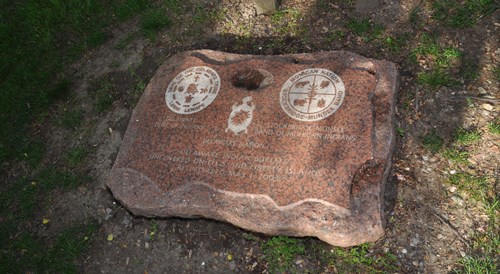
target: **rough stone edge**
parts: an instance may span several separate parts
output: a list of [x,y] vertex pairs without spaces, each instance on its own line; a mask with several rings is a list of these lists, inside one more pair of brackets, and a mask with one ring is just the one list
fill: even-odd
[[[245,229],[267,234],[282,234],[292,236],[315,236],[333,245],[342,246],[351,246],[378,240],[383,234],[384,219],[382,210],[384,185],[390,170],[390,162],[383,162],[383,181],[379,184],[359,183],[363,186],[353,197],[353,202],[349,210],[318,199],[306,199],[280,208],[268,195],[243,194],[219,190],[200,182],[188,184],[164,194],[150,179],[135,170],[120,168],[120,155],[128,152],[121,149],[109,180],[108,185],[115,197],[133,213],[137,215],[165,217],[173,216],[190,218],[203,217],[229,222]],[[375,107],[374,138],[385,141],[385,146],[389,147],[389,151],[384,151],[384,145],[377,146],[374,150],[374,159],[389,159],[394,146],[394,113],[395,95],[398,85],[396,68],[391,62],[373,60],[348,52],[326,52],[280,56],[260,56],[229,54],[207,50],[180,52],[169,58],[150,82],[132,116],[122,147],[129,147],[138,133],[132,129],[131,124],[138,121],[136,110],[148,102],[156,82],[175,70],[189,56],[199,57],[204,56],[203,61],[222,63],[254,58],[274,60],[281,58],[284,62],[303,63],[315,63],[315,59],[336,59],[344,55],[347,61],[346,67],[357,68],[381,72],[377,75],[377,85],[374,91],[374,102],[383,97],[392,97],[388,105]],[[150,202],[147,204],[136,204],[137,199]],[[328,214],[318,214],[321,212],[328,212]],[[351,223],[356,223],[355,228]]]

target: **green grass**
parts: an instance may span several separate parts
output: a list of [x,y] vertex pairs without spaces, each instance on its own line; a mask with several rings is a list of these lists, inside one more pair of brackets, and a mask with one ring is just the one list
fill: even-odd
[[468,162],[469,153],[466,151],[461,150],[456,148],[448,148],[450,149],[446,149],[443,153],[443,157],[450,160],[452,163],[457,164],[467,164]]
[[466,256],[466,257],[460,260],[460,264],[462,269],[454,271],[455,273],[472,274],[487,274],[499,273],[494,260],[492,257]]
[[6,245],[2,245],[2,262],[0,265],[0,273],[77,273],[78,269],[74,263],[75,259],[88,249],[91,242],[92,235],[96,232],[99,227],[98,223],[94,221],[90,221],[86,223],[67,228],[58,235],[53,246],[46,246],[46,239],[26,232],[23,233],[18,237]]
[[128,35],[117,42],[117,44],[113,47],[116,49],[123,49],[138,36],[137,32],[132,32],[134,33],[129,33]]
[[390,36],[385,38],[383,42],[388,49],[393,52],[399,52],[404,48],[407,43],[408,39],[410,38],[410,34],[406,33],[405,34],[394,36]]
[[299,10],[290,8],[291,9],[282,9],[277,11],[271,15],[271,21],[273,24],[277,33],[281,35],[287,35],[294,36],[299,35],[303,31],[300,27],[299,21],[302,16],[301,12]]
[[455,138],[456,142],[457,143],[461,145],[470,145],[475,143],[481,140],[481,134],[477,129],[473,129],[467,130],[463,128],[458,128],[455,134]]
[[183,0],[163,0],[162,3],[162,7],[166,10],[175,14],[179,14],[183,12],[183,4],[182,6]]
[[122,2],[124,3],[115,8],[115,14],[119,21],[125,21],[127,20],[136,14],[140,13],[144,11],[149,7],[150,7],[150,1],[146,0],[126,0]]
[[489,131],[493,134],[500,135],[500,122],[492,122],[490,123],[489,123],[488,127]]
[[345,37],[345,32],[341,30],[336,30],[338,31],[329,32],[325,38],[327,42],[332,42],[336,41],[341,40]]
[[94,98],[94,107],[97,112],[100,113],[110,108],[115,99],[115,87],[110,80],[106,78],[103,78],[97,81],[97,87],[95,91],[91,96]]
[[96,0],[55,0],[51,1],[18,1],[14,3],[8,3],[4,1],[0,4],[0,64],[0,108],[2,112],[0,116],[0,162],[15,159],[19,157],[31,141],[30,136],[25,132],[27,124],[46,110],[48,106],[67,93],[69,82],[64,79],[57,80],[54,76],[61,70],[64,63],[69,60],[74,60],[84,50],[101,42],[106,36],[103,32],[104,26],[112,16],[104,16],[106,10],[101,2]]
[[478,61],[468,57],[462,56],[459,74],[462,79],[467,82],[470,82],[475,80],[479,77],[479,73],[480,71]]
[[33,223],[34,218],[40,210],[39,205],[50,195],[50,191],[56,189],[68,189],[76,187],[89,180],[88,176],[58,169],[50,166],[42,169],[34,178],[22,177],[0,192],[0,215],[3,219],[0,223],[0,273],[76,273],[74,261],[87,247],[90,241],[86,237],[90,237],[98,226],[96,222],[91,222],[68,228],[59,234],[52,245],[47,245],[47,239],[36,235],[26,228],[26,223]]
[[260,245],[265,256],[265,261],[267,262],[270,273],[281,273],[286,271],[290,269],[293,265],[293,261],[298,255],[303,255],[305,251],[305,247],[302,240],[297,239],[284,236],[276,236]]
[[409,21],[412,26],[413,27],[417,28],[421,28],[423,25],[423,20],[421,16],[421,13],[422,11],[420,7],[414,7],[410,12],[409,17]]
[[417,74],[417,82],[420,84],[435,88],[442,86],[454,86],[459,84],[460,82],[453,77],[452,74],[451,69],[460,65],[462,54],[458,49],[450,47],[442,47],[437,40],[437,38],[431,35],[424,33],[419,37],[419,41],[416,47],[411,51],[411,59],[416,63],[423,61],[428,64],[428,69]]
[[43,1],[28,0],[14,2],[0,1],[0,67],[0,124],[0,162],[21,159],[33,141],[27,130],[29,123],[42,117],[50,105],[58,100],[67,99],[70,83],[61,73],[64,66],[80,57],[83,52],[105,42],[108,38],[107,28],[118,21],[124,21],[134,16],[141,16],[141,28],[148,37],[153,37],[155,32],[172,23],[166,13],[175,12],[179,7],[180,0],[164,0],[159,7],[151,1],[141,0],[102,1],[96,0],[59,0]]
[[330,250],[319,250],[318,252],[322,261],[326,262],[328,269],[336,273],[387,273],[394,272],[398,268],[394,265],[397,261],[397,257],[390,253],[385,253],[377,254],[369,252],[370,244],[362,244],[362,245],[350,248],[343,248],[335,247]]
[[81,109],[76,109],[74,110],[69,110],[64,113],[59,119],[59,124],[65,128],[68,129],[76,129],[79,127],[83,120],[84,115],[84,111]]
[[45,147],[44,143],[38,140],[32,140],[32,142],[28,144],[27,143],[26,152],[25,150],[22,154],[21,159],[25,160],[32,168],[36,168],[43,158],[45,154]]
[[66,154],[65,158],[69,166],[74,167],[81,163],[87,154],[89,149],[82,145],[72,149]]
[[483,201],[488,192],[489,185],[486,177],[482,176],[477,176],[470,174],[462,172],[458,172],[449,176],[448,180],[450,183],[458,187],[459,189],[468,193],[470,197],[477,201]]
[[433,66],[441,68],[448,68],[459,63],[459,58],[463,55],[459,50],[451,47],[442,47],[434,36],[425,33],[420,36],[420,40],[417,46],[412,52],[411,56],[415,62],[416,61],[421,58],[424,58]]
[[402,138],[406,135],[405,129],[400,127],[397,127],[396,130],[396,132],[398,135],[399,136]]
[[145,14],[141,17],[141,21],[140,23],[141,29],[146,36],[151,39],[154,40],[158,31],[172,24],[171,20],[168,16],[165,10],[161,9],[152,9]]
[[445,70],[439,69],[429,71],[425,72],[421,72],[417,74],[417,83],[428,86],[432,88],[438,88],[436,87],[446,86],[450,87],[455,86],[459,84],[459,82],[450,75],[450,73]]
[[347,22],[346,26],[351,32],[359,37],[361,37],[363,41],[367,42],[381,37],[384,30],[384,28],[382,25],[370,22],[368,18],[352,18]]
[[493,76],[496,80],[500,82],[500,65],[497,65],[496,67],[492,69]]
[[425,148],[432,152],[432,153],[436,153],[440,151],[443,146],[444,141],[443,140],[435,131],[431,131],[433,132],[429,133],[422,137],[422,142]]
[[466,193],[472,199],[482,203],[484,212],[488,215],[488,220],[486,232],[478,232],[471,235],[471,246],[466,257],[459,260],[460,269],[455,269],[453,273],[496,273],[500,265],[500,257],[498,257],[498,248],[500,245],[500,229],[498,221],[500,214],[500,195],[496,192],[494,183],[485,176],[479,176],[463,172],[459,172],[450,176],[447,180],[452,184],[457,186],[462,192]]
[[466,28],[472,26],[481,18],[492,13],[500,7],[497,1],[493,0],[466,0],[462,1],[452,0],[432,1],[433,18],[447,26],[457,28]]
[[52,166],[48,166],[40,172],[37,176],[37,182],[43,189],[48,191],[56,188],[68,190],[79,186],[86,182],[90,181],[92,179],[88,175],[82,174],[78,174],[72,171],[61,170],[56,168]]

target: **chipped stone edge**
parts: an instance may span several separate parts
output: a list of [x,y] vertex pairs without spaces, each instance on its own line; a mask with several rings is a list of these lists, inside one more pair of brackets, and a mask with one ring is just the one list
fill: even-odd
[[[114,166],[108,184],[115,198],[134,214],[150,217],[180,217],[191,218],[204,217],[228,222],[248,230],[268,234],[278,234],[292,236],[314,236],[333,245],[345,247],[376,241],[384,235],[384,218],[383,207],[385,182],[390,171],[391,162],[384,162],[383,179],[380,184],[365,184],[355,197],[350,209],[346,209],[319,199],[307,199],[285,206],[278,206],[270,196],[261,194],[244,194],[220,190],[200,182],[191,183],[165,193],[151,180],[137,171],[119,167],[124,165],[119,161],[121,154],[126,155],[127,151],[121,149]],[[347,62],[346,67],[364,69],[375,72],[380,71],[377,75],[377,85],[374,91],[374,102],[385,97],[389,105],[375,105],[374,136],[380,142],[373,152],[373,159],[386,161],[390,156],[394,147],[395,95],[398,88],[398,74],[394,64],[386,61],[372,60],[350,52],[338,51],[280,56],[260,56],[229,54],[208,50],[198,50],[179,53],[171,57],[152,79],[132,115],[122,147],[130,147],[138,133],[129,125],[138,121],[136,110],[151,99],[152,87],[157,80],[168,75],[189,56],[199,57],[208,63],[214,62],[221,63],[237,61],[253,58],[275,60],[281,58],[286,62],[303,63],[315,63],[314,60],[329,59],[336,59],[344,55]],[[137,201],[147,201],[147,204],[138,204]],[[389,151],[383,148],[389,146]]]

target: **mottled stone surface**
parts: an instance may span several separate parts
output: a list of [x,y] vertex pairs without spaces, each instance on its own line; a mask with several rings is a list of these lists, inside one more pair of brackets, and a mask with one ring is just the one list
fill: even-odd
[[393,63],[368,59],[348,52],[328,52],[279,56],[261,56],[239,55],[210,51],[191,51],[177,54],[166,61],[148,85],[132,116],[108,184],[115,197],[135,214],[149,216],[205,217],[226,221],[247,229],[268,234],[280,234],[296,236],[315,236],[333,245],[348,246],[376,240],[383,235],[383,197],[384,183],[389,171],[394,138],[394,98],[397,87],[397,71]]

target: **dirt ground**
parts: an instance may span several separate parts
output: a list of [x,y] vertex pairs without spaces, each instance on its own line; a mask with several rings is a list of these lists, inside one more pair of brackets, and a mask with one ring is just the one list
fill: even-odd
[[[390,252],[396,256],[394,273],[447,273],[457,268],[459,260],[474,250],[472,234],[487,230],[489,218],[482,203],[472,199],[448,181],[450,174],[465,171],[487,177],[495,196],[499,194],[500,150],[500,136],[489,131],[487,126],[499,117],[499,80],[493,76],[493,69],[500,64],[500,11],[480,19],[473,27],[462,29],[447,28],[433,22],[424,1],[399,0],[385,2],[380,9],[365,15],[372,23],[384,26],[382,38],[359,35],[345,25],[352,18],[360,18],[349,1],[326,1],[282,0],[279,9],[293,11],[284,13],[284,19],[269,15],[257,15],[254,6],[247,1],[229,0],[185,1],[184,13],[172,14],[173,25],[159,32],[155,41],[141,35],[139,19],[135,19],[109,29],[110,40],[89,52],[67,70],[72,82],[73,99],[55,106],[49,111],[54,117],[75,106],[84,109],[83,122],[77,131],[62,128],[50,121],[33,129],[47,141],[47,154],[42,163],[57,163],[68,150],[81,145],[91,152],[77,168],[91,176],[92,181],[70,191],[58,191],[40,206],[39,217],[50,219],[49,225],[34,225],[38,235],[50,238],[66,227],[91,219],[97,219],[100,225],[89,250],[76,262],[81,273],[269,273],[261,243],[270,237],[249,232],[225,223],[203,219],[188,220],[176,218],[150,219],[132,215],[114,199],[106,186],[106,181],[121,144],[131,113],[145,86],[160,64],[177,52],[194,49],[210,49],[235,53],[256,54],[279,54],[337,50],[351,51],[367,57],[393,61],[400,71],[400,89],[398,93],[397,120],[398,137],[393,162],[392,173],[387,183],[386,208],[386,235],[369,248],[372,253]],[[422,57],[415,62],[411,59],[412,45],[417,44],[419,35],[427,32],[437,33],[440,44],[456,47],[477,64],[479,76],[471,80],[466,79],[457,85],[434,88],[417,83],[417,74],[429,68],[428,60]],[[439,153],[433,153],[423,145],[422,136],[434,133],[442,137],[446,146],[452,146],[456,128],[473,129],[481,132],[481,140],[466,147],[470,157],[467,163],[457,165]],[[314,255],[295,258],[291,273],[335,273],[337,269]],[[94,101],[105,82],[114,99],[110,107],[101,112],[95,111]],[[331,247],[314,238],[303,240],[307,251],[312,245],[328,251]],[[420,7],[420,19],[427,24],[420,26],[409,18],[416,7]],[[388,46],[386,37],[404,37],[396,50]],[[13,179],[19,172],[19,167],[13,167],[8,178]]]

